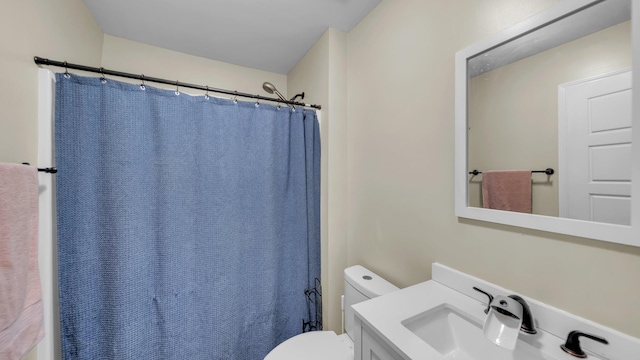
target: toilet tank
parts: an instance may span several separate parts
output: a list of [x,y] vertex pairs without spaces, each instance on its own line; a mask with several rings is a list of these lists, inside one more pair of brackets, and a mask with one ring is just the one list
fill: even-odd
[[344,270],[344,276],[345,280],[344,287],[344,316],[345,328],[349,337],[353,340],[354,324],[354,313],[351,306],[360,302],[391,292],[398,290],[398,288],[373,272],[359,265],[355,265]]

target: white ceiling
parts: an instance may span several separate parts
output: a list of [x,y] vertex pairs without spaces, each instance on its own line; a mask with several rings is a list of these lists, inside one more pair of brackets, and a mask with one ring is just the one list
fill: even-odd
[[282,74],[288,73],[330,26],[347,33],[382,0],[107,0],[83,0],[101,28],[107,34],[202,57]]

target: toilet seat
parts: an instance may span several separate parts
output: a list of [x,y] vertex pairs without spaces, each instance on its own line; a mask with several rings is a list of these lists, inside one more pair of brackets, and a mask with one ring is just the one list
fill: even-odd
[[298,360],[302,359],[309,360],[353,360],[353,349],[349,347],[350,340],[345,334],[338,336],[334,331],[314,331],[295,336],[285,341],[272,350],[263,360]]

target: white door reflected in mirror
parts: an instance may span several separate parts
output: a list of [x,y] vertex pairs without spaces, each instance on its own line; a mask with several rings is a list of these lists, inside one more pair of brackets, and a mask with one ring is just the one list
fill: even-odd
[[625,225],[630,225],[631,217],[631,139],[632,109],[631,70],[627,70],[561,85],[559,89],[559,162],[564,174],[560,179],[560,217]]

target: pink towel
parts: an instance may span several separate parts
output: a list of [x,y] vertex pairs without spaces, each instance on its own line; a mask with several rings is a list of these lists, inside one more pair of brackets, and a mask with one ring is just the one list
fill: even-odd
[[38,264],[38,197],[39,193],[37,171],[34,167],[18,164],[0,164],[0,359],[7,360],[20,359],[44,337],[42,296]]
[[531,199],[531,170],[516,170],[512,171],[482,171],[482,185],[483,207],[486,208],[527,213],[531,213],[532,202]]

